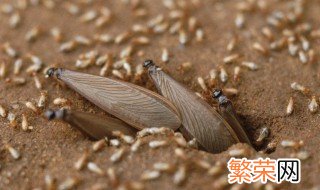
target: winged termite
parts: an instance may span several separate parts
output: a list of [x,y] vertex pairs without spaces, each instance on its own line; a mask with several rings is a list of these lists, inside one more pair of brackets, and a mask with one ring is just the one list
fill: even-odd
[[55,119],[59,119],[64,121],[68,123],[79,130],[84,134],[95,140],[101,139],[107,136],[108,137],[112,136],[112,131],[119,131],[123,134],[133,136],[136,134],[137,130],[127,124],[119,119],[106,116],[102,117],[92,114],[87,113],[68,110],[64,109],[58,110],[47,110],[44,115],[50,120]]
[[159,92],[165,97],[173,103],[180,112],[183,126],[180,129],[186,138],[196,138],[200,145],[206,150],[210,152],[217,153],[227,149],[230,146],[238,142],[243,142],[250,143],[240,124],[235,124],[234,120],[228,123],[230,119],[226,120],[214,109],[207,103],[192,92],[166,74],[150,60],[144,61],[144,67],[148,68],[148,72],[150,77],[154,82]]
[[244,142],[250,144],[251,144],[249,139],[246,133],[242,127],[239,121],[238,117],[234,108],[231,102],[222,92],[222,90],[218,89],[214,89],[212,93],[212,97],[218,101],[219,105],[219,109],[220,113],[224,119],[225,119],[235,132],[237,135],[240,141],[240,142]]
[[93,103],[109,113],[138,129],[153,127],[167,127],[175,130],[179,128],[181,124],[180,116],[175,106],[163,97],[151,91],[130,83],[120,81],[102,77],[68,70],[59,68],[52,68],[47,71],[47,76],[52,76],[54,75],[65,83],[71,88],[79,93]]

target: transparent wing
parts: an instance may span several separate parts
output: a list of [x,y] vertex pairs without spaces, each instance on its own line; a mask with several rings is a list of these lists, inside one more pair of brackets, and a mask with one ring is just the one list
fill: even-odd
[[162,95],[170,100],[176,107],[180,113],[182,120],[182,124],[185,129],[189,134],[196,138],[201,145],[208,151],[216,153],[225,150],[234,143],[239,142],[239,140],[233,130],[217,112],[205,102],[188,89],[184,87],[169,76],[160,70],[155,71],[157,72],[150,72],[150,75],[153,79],[156,84],[157,88],[161,91]]

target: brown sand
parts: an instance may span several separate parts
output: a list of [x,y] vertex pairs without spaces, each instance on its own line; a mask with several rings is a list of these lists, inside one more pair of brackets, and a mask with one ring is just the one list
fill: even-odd
[[[260,68],[256,71],[252,71],[242,68],[240,82],[236,84],[230,80],[225,86],[238,88],[239,92],[237,96],[231,97],[245,127],[249,132],[251,139],[256,139],[258,129],[265,126],[270,128],[271,132],[268,142],[272,141],[277,142],[277,150],[269,156],[274,158],[283,157],[289,157],[295,150],[281,148],[280,141],[287,139],[299,141],[303,140],[305,144],[302,149],[308,151],[312,157],[302,162],[302,183],[295,185],[287,184],[281,189],[306,189],[319,185],[320,164],[319,143],[319,113],[311,114],[308,110],[309,99],[300,93],[292,90],[289,85],[295,81],[300,83],[311,89],[312,94],[319,96],[319,62],[312,65],[302,65],[299,60],[288,55],[287,50],[272,53],[267,56],[263,56],[250,48],[253,42],[258,41],[267,46],[267,41],[260,33],[261,27],[266,25],[266,13],[256,12],[248,13],[245,28],[241,30],[234,27],[234,19],[237,13],[234,1],[201,1],[199,7],[193,8],[191,12],[197,17],[205,32],[205,40],[200,43],[193,41],[185,47],[180,46],[177,35],[163,34],[151,37],[151,45],[139,48],[144,50],[145,55],[140,57],[134,55],[131,61],[133,65],[140,64],[145,58],[152,58],[164,68],[177,80],[183,82],[194,90],[200,92],[200,88],[196,83],[196,76],[207,76],[209,70],[220,65],[223,58],[230,53],[225,48],[235,32],[240,39],[235,51],[243,55],[242,60],[248,60],[256,62]],[[108,178],[104,176],[99,176],[85,169],[81,171],[73,170],[73,164],[85,151],[90,149],[93,143],[84,137],[81,133],[61,122],[50,122],[26,108],[23,102],[28,101],[36,102],[41,94],[35,87],[32,77],[23,72],[19,75],[27,78],[27,83],[22,87],[6,83],[4,79],[0,80],[0,103],[7,109],[17,114],[19,119],[23,112],[28,116],[30,125],[35,126],[31,132],[24,132],[19,127],[15,129],[9,126],[7,119],[0,117],[0,189],[22,189],[45,188],[44,175],[49,174],[57,179],[58,184],[62,183],[67,177],[76,177],[80,179],[78,189],[87,189],[98,183],[108,183]],[[84,24],[79,22],[77,16],[71,16],[58,4],[52,11],[40,6],[31,6],[26,10],[20,11],[22,16],[22,24],[16,29],[9,29],[8,24],[9,15],[1,14],[0,19],[0,43],[8,42],[23,55],[31,53],[40,57],[47,65],[54,64],[71,69],[75,69],[74,64],[79,54],[94,49],[101,53],[114,52],[121,50],[126,45],[99,45],[88,47],[82,47],[71,53],[65,54],[58,52],[59,46],[49,34],[41,35],[34,43],[27,43],[24,38],[25,33],[35,26],[40,26],[45,32],[55,26],[60,27],[67,40],[78,34],[91,37],[96,33],[106,32],[115,35],[126,30],[134,23],[143,23],[161,13],[167,14],[168,12],[159,1],[146,1],[142,4],[147,8],[149,14],[146,19],[137,19],[132,16],[131,9],[119,1],[109,2],[98,0],[91,5],[86,6],[82,5],[82,10],[98,8],[102,5],[107,5],[112,11],[114,17],[109,25],[103,29],[96,29],[92,23]],[[176,145],[172,145],[155,150],[144,147],[135,154],[127,155],[118,164],[113,164],[108,160],[115,148],[105,148],[100,152],[91,155],[90,160],[96,163],[105,171],[110,167],[115,167],[121,183],[131,180],[138,181],[143,170],[152,169],[152,164],[158,161],[167,161],[173,164],[182,162],[172,155]],[[158,179],[145,183],[146,189],[211,189],[217,177],[207,176],[203,170],[194,169],[188,173],[187,181],[179,188],[172,183],[172,174],[164,174]],[[102,111],[68,88],[59,86],[52,80],[46,80],[41,73],[40,79],[43,84],[43,89],[48,91],[50,104],[46,107],[56,108],[51,102],[57,97],[63,97],[71,100],[71,109],[103,114]],[[318,0],[310,0],[306,5],[304,20],[313,24],[314,28],[320,28],[319,14],[320,4]],[[201,151],[186,149],[188,155],[193,158],[206,160],[212,164],[226,157],[226,153],[219,155],[211,155]],[[287,1],[279,1],[273,0],[268,2],[269,8],[268,13],[276,9],[285,10]],[[18,161],[12,158],[5,148],[6,141],[21,153],[21,157]],[[180,64],[187,61],[194,63],[191,71],[184,74],[180,73],[177,69]],[[13,77],[13,60],[1,52],[0,56],[1,60],[8,60],[7,67],[9,71],[6,77]],[[171,55],[169,64],[161,63],[161,51],[162,47],[167,47]],[[294,97],[294,113],[290,116],[286,116],[285,111],[290,96]],[[320,40],[312,40],[312,48],[319,53]],[[98,75],[100,69],[95,66],[83,71]],[[225,65],[230,77],[233,72],[234,65]],[[10,107],[14,104],[20,105],[16,110]],[[29,64],[26,60],[22,69],[26,69]],[[146,142],[150,138],[158,139],[163,137],[146,137]],[[4,0],[1,4],[12,1]],[[266,145],[257,149],[264,149]]]

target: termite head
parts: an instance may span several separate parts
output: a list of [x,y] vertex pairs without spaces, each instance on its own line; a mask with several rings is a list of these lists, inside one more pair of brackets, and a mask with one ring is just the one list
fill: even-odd
[[143,67],[146,68],[150,68],[151,66],[155,66],[155,63],[151,60],[145,60],[143,64]]
[[155,74],[158,69],[160,69],[160,68],[156,66],[154,62],[151,60],[146,60],[145,62],[144,60],[143,67],[148,69],[149,75]]
[[214,89],[212,93],[212,97],[219,102],[220,105],[224,104],[228,102],[229,102],[229,100],[223,93],[221,89]]
[[65,109],[53,110],[50,109],[48,110],[44,113],[45,117],[49,120],[58,119],[63,119],[66,113],[66,110]]
[[222,94],[223,96],[222,90],[220,89],[214,89],[212,93],[212,97],[215,99],[218,99]]
[[63,69],[61,68],[49,68],[46,73],[46,77],[49,78],[47,77],[57,76],[55,77],[59,78],[61,74]]

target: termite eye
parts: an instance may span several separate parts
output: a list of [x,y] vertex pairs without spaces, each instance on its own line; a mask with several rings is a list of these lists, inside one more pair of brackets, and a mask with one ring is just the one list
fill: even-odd
[[219,98],[222,94],[222,90],[220,89],[214,89],[212,93],[212,97],[215,99]]
[[47,110],[44,115],[45,115],[45,117],[49,120],[51,120],[55,118],[55,111],[51,110]]
[[151,66],[154,66],[155,65],[153,61],[151,60],[145,60],[143,64],[143,67],[148,68]]

